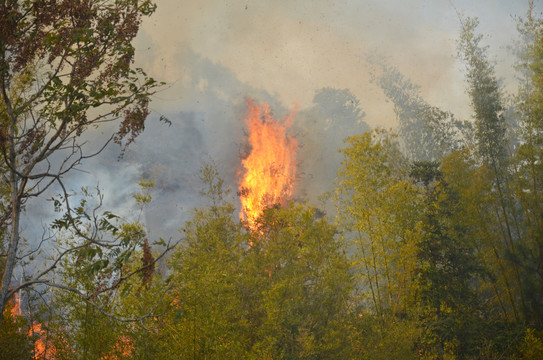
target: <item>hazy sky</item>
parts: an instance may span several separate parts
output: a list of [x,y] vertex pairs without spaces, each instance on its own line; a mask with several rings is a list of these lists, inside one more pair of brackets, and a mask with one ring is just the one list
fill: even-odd
[[[315,90],[323,87],[348,88],[361,100],[361,105],[367,114],[366,121],[373,126],[394,126],[394,116],[390,106],[385,106],[381,90],[369,83],[371,70],[366,61],[368,55],[384,56],[414,82],[422,86],[423,96],[431,103],[451,111],[464,118],[469,117],[468,100],[464,93],[463,68],[456,58],[456,42],[460,28],[457,11],[466,16],[477,16],[480,20],[480,31],[488,36],[484,43],[490,46],[490,55],[498,61],[498,70],[504,77],[511,67],[507,49],[515,36],[515,23],[511,15],[525,15],[529,0],[357,0],[353,1],[321,0],[256,0],[157,0],[158,12],[144,22],[142,31],[137,43],[139,64],[145,67],[154,77],[174,84],[171,88],[158,96],[154,107],[159,109],[174,108],[186,97],[197,98],[180,90],[181,84],[192,79],[190,57],[195,54],[231,71],[239,81],[277,96],[286,107],[296,103],[302,108],[311,104]],[[204,82],[201,86],[214,86]],[[227,93],[232,89],[221,89]]]

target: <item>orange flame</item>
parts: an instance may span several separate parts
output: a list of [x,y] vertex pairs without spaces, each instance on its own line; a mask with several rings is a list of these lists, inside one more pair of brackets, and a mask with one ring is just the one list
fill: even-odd
[[[34,343],[33,360],[55,360],[55,350],[53,346],[49,344],[44,341],[45,336],[45,332],[42,328],[42,324],[34,321],[27,333],[27,337],[35,339]],[[22,316],[21,301],[18,293],[15,293],[13,297],[13,305],[5,309],[5,314],[6,312],[14,319]]]
[[289,114],[283,122],[273,119],[269,105],[265,104],[257,105],[254,100],[247,100],[247,114],[245,119],[249,132],[249,143],[251,147],[251,152],[242,162],[245,171],[239,186],[239,192],[241,199],[242,207],[240,218],[247,221],[250,228],[254,229],[256,220],[262,213],[264,209],[277,204],[283,205],[292,195],[296,171],[296,157],[297,143],[296,139],[286,134],[287,129],[292,125],[293,113]]
[[14,296],[14,305],[12,309],[11,310],[11,316],[14,318],[18,316],[21,316],[22,313],[21,308],[21,301],[19,296],[18,293],[15,293]]
[[119,360],[124,358],[128,358],[132,354],[134,347],[132,339],[122,334],[118,339],[110,353],[101,358],[104,360]]
[[42,328],[42,324],[38,323],[39,322],[34,322],[29,331],[28,335],[32,337],[36,336],[37,338],[34,343],[34,360],[43,360],[52,359],[52,355],[46,356],[48,348],[45,343],[43,339],[45,336],[45,332]]

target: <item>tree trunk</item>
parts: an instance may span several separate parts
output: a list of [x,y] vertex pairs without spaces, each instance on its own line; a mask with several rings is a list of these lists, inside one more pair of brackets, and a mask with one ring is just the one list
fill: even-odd
[[16,172],[16,156],[14,140],[15,136],[15,130],[14,126],[11,126],[9,140],[9,161],[12,167],[10,170],[11,214],[11,226],[10,237],[7,255],[6,265],[3,273],[0,294],[0,322],[3,318],[4,310],[8,300],[8,292],[16,262],[16,257],[19,241],[19,226],[21,206],[21,200],[19,195],[18,176]]

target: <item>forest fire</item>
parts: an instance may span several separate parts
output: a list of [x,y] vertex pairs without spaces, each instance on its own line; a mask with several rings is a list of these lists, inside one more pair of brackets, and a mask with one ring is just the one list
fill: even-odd
[[34,322],[30,329],[28,333],[29,336],[36,339],[34,343],[34,360],[51,360],[55,358],[52,354],[52,346],[49,350],[44,339],[46,336],[45,332],[42,328],[41,324],[37,322]]
[[257,218],[261,215],[265,208],[279,204],[284,204],[292,195],[296,173],[296,152],[298,145],[296,139],[286,134],[287,129],[292,125],[293,113],[289,113],[284,121],[280,121],[273,118],[269,105],[264,103],[259,105],[253,100],[247,100],[247,111],[245,119],[249,133],[249,144],[251,149],[249,155],[242,162],[244,171],[240,180],[239,191],[242,207],[240,214],[241,219],[247,221],[249,227],[253,229]]
[[[47,344],[45,340],[47,332],[42,329],[42,324],[36,321],[34,321],[30,327],[25,333],[27,337],[33,341],[33,360],[55,360],[55,349],[51,344]],[[23,317],[21,305],[21,299],[18,293],[15,293],[12,298],[8,307],[5,312],[11,317],[12,321]]]

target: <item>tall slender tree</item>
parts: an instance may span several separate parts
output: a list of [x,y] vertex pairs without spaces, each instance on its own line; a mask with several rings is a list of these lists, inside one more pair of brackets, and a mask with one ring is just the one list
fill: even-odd
[[415,267],[414,256],[416,250],[417,214],[417,192],[408,179],[408,163],[400,151],[393,137],[382,131],[375,131],[348,138],[346,148],[342,150],[344,154],[344,160],[338,176],[337,193],[339,224],[352,240],[356,256],[354,261],[357,266],[358,278],[361,282],[360,289],[369,296],[361,301],[371,304],[371,310],[380,315],[385,313],[393,315],[404,310],[413,289],[412,281]]
[[522,210],[523,217],[522,224],[525,231],[524,236],[525,240],[521,246],[524,266],[523,277],[523,285],[526,295],[530,322],[540,328],[543,327],[543,273],[543,165],[543,71],[542,65],[543,57],[542,45],[543,41],[543,18],[537,16],[532,0],[526,18],[518,20],[518,28],[523,40],[520,53],[521,57],[518,67],[524,79],[518,95],[522,143],[515,154],[514,163],[515,180],[514,184],[515,194]]
[[399,134],[403,152],[413,161],[435,161],[467,145],[471,125],[467,122],[458,120],[452,113],[431,105],[423,99],[420,93],[420,87],[409,80],[395,67],[385,64],[380,64],[380,74],[376,79],[378,84],[383,90],[385,95],[394,105],[394,109],[399,125]]
[[468,230],[463,221],[465,217],[464,210],[459,206],[459,197],[454,188],[449,186],[436,162],[420,162],[414,164],[411,175],[423,189],[424,207],[422,216],[421,239],[418,248],[418,283],[420,287],[419,295],[423,308],[421,321],[424,329],[422,341],[427,352],[442,360],[448,352],[461,356],[475,353],[477,335],[473,326],[477,320],[478,306],[476,293],[473,284],[479,280],[477,276],[482,270],[476,257],[476,247],[468,236]]
[[[468,92],[474,113],[474,135],[476,143],[476,153],[482,165],[488,169],[491,175],[495,201],[488,204],[495,213],[494,226],[498,228],[504,246],[494,245],[502,250],[496,253],[496,261],[500,257],[506,258],[506,266],[512,270],[508,284],[508,293],[514,296],[514,309],[518,308],[525,319],[527,318],[526,305],[521,276],[521,256],[518,243],[523,241],[523,232],[520,225],[519,215],[511,189],[511,185],[509,173],[510,157],[506,135],[506,124],[501,89],[494,68],[487,58],[486,49],[481,44],[483,37],[476,32],[479,20],[472,18],[461,19],[462,31],[458,45],[459,54],[465,62],[467,71]],[[507,273],[505,268],[502,273]]]

